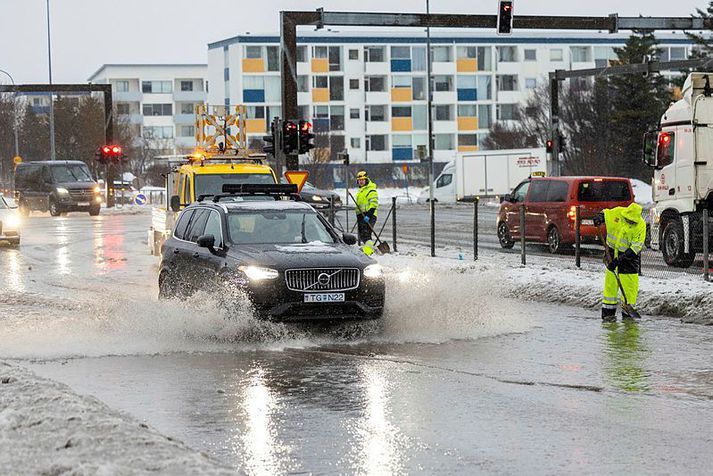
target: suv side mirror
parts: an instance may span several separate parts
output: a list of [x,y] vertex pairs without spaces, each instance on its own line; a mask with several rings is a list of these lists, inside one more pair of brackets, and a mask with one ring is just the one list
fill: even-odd
[[654,131],[652,132],[648,132],[644,134],[643,154],[643,161],[647,166],[652,167],[657,167],[657,156],[656,158],[658,136],[658,132]]
[[180,198],[178,195],[174,195],[170,197],[170,209],[175,212],[179,212],[181,207]]
[[197,243],[198,246],[204,248],[212,249],[214,247],[215,243],[215,237],[211,234],[205,234],[207,235],[202,235],[198,238]]
[[348,233],[343,233],[342,235],[342,239],[345,244],[350,245],[355,245],[357,242],[357,238],[354,234]]
[[512,196],[509,194],[505,194],[500,197],[500,203],[507,202],[512,202]]

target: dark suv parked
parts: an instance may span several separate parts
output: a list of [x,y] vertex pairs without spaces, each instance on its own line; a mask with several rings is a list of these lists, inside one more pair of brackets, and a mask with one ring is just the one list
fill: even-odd
[[91,215],[99,215],[101,203],[100,188],[93,178],[86,164],[80,161],[37,161],[21,163],[17,167],[15,173],[15,180],[16,198],[22,214],[27,216],[32,210],[49,211],[52,216],[58,216],[62,213],[76,211],[87,211]]

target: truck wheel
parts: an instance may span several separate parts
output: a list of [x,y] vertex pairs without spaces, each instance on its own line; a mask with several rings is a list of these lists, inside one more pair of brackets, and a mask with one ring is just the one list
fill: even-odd
[[548,229],[547,239],[548,249],[552,254],[556,254],[562,251],[562,237],[557,227],[553,225]]
[[685,238],[683,226],[682,222],[678,220],[673,220],[666,223],[662,235],[661,246],[664,260],[668,266],[683,268],[687,268],[691,266],[695,258],[695,252],[686,253],[684,250]]
[[497,234],[500,244],[503,249],[510,249],[514,246],[514,242],[511,237],[507,224],[504,221],[499,223],[497,230]]
[[49,212],[51,216],[56,217],[61,215],[61,211],[59,207],[54,199],[50,199],[49,204]]

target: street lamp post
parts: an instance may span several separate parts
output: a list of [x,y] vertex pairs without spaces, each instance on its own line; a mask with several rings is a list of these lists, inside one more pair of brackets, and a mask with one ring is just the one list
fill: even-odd
[[[54,109],[54,96],[50,91],[50,109],[49,116],[50,138],[50,160],[56,160],[55,139]],[[49,80],[49,84],[52,85],[52,70],[51,47],[50,17],[50,7],[49,0],[46,0],[47,26],[47,37],[48,59]]]
[[[427,133],[428,137],[428,164],[429,170],[428,174],[429,180],[429,200],[430,222],[431,246],[431,256],[435,258],[435,219],[434,196],[434,188],[433,183],[434,179],[433,156],[433,129],[432,106],[432,98],[433,94],[432,87],[432,59],[430,29],[430,22],[426,29],[427,37],[427,107],[428,129]],[[430,16],[430,1],[426,0],[426,14]]]

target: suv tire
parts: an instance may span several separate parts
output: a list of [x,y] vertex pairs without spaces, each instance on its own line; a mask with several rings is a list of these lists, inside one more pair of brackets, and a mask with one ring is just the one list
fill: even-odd
[[60,216],[62,213],[55,199],[51,198],[50,197],[48,207],[50,215],[54,217]]
[[498,224],[497,233],[498,239],[500,244],[503,249],[510,249],[514,247],[514,242],[511,237],[507,224],[503,220]]
[[547,243],[548,249],[551,254],[556,254],[562,251],[563,247],[562,242],[562,236],[556,226],[552,225],[548,230],[547,237]]

